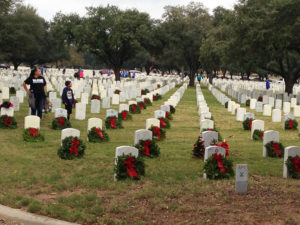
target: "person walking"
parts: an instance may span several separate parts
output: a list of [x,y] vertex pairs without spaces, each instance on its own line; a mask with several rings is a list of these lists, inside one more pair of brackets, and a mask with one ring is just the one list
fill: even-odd
[[65,104],[65,107],[67,111],[67,116],[68,120],[70,120],[70,116],[72,113],[72,107],[76,106],[75,105],[75,101],[74,96],[72,88],[71,90],[72,85],[71,81],[67,81],[66,80],[65,85],[66,86],[63,91],[62,98],[63,104]]
[[266,88],[267,90],[270,89],[270,82],[267,76],[266,81]]
[[[29,95],[29,97],[31,100],[30,106],[31,108],[31,115],[36,115],[42,118],[42,115],[43,105],[46,100],[46,81],[42,75],[41,77],[41,70],[38,68],[34,67],[31,71],[30,76],[23,82],[23,86],[26,91]],[[30,85],[30,89],[27,88],[27,85]]]
[[201,74],[198,74],[197,77],[197,79],[200,85],[200,83],[202,78]]

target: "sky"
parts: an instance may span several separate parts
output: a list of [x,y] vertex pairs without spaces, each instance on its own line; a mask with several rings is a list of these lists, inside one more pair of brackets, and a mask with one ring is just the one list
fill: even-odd
[[[60,11],[65,14],[72,13],[77,13],[82,16],[84,16],[86,12],[85,7],[93,6],[96,7],[100,5],[105,6],[108,4],[117,6],[122,9],[128,9],[135,8],[142,12],[147,12],[151,17],[159,20],[164,12],[164,6],[169,5],[175,6],[178,5],[187,5],[191,0],[23,0],[24,3],[28,5],[28,4],[36,8],[39,15],[47,20],[51,20],[56,13]],[[202,0],[200,1],[194,0],[194,2],[201,2],[211,13],[214,8],[218,6],[222,6],[229,9],[233,8],[233,6],[238,0]]]

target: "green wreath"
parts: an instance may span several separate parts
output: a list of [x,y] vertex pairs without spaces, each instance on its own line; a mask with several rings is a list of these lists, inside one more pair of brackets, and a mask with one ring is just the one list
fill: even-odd
[[143,101],[139,102],[137,104],[141,109],[142,107],[140,106],[143,106],[144,110],[145,108],[146,110],[147,106]]
[[205,149],[204,142],[205,141],[203,141],[201,136],[200,135],[195,143],[193,148],[192,151],[193,158],[204,158]]
[[259,102],[263,102],[263,97],[261,96],[259,96],[257,100]]
[[6,115],[4,115],[0,117],[0,128],[5,129],[16,129],[18,127],[17,124],[17,123],[14,117],[10,117]]
[[83,157],[85,152],[86,146],[79,138],[70,136],[72,137],[66,137],[62,142],[62,146],[59,148],[57,153],[60,158],[66,160],[72,160],[76,158],[81,158]]
[[[284,146],[280,143],[274,142],[272,141],[268,143],[265,146],[265,147],[267,151],[267,155],[270,157],[276,158],[280,158],[284,156]],[[275,146],[273,145],[277,145],[278,147],[276,148],[279,148],[275,150]]]
[[[129,155],[122,155],[117,158],[117,163],[115,166],[114,170],[116,179],[119,180],[131,179],[136,180],[140,179],[140,176],[145,176],[145,165],[144,161],[142,157],[136,157]],[[134,165],[134,169],[138,175],[138,178],[129,176],[127,171],[127,167],[125,163],[124,163],[128,158],[129,156],[135,160],[131,163]]]
[[16,94],[16,89],[14,87],[10,87],[9,90],[9,94],[12,94],[10,95],[15,94]]
[[[288,130],[297,130],[298,124],[299,123],[295,120],[287,120],[285,122],[285,129]],[[290,122],[291,121],[292,121],[292,127],[291,129]]]
[[254,130],[253,136],[253,140],[258,141],[256,140],[261,140],[259,141],[263,140],[263,138],[264,132],[260,130]]
[[155,130],[154,128],[156,127],[152,126],[151,127],[149,130],[153,132],[152,133],[153,139],[160,141],[165,139],[166,137],[166,131],[164,129],[160,128],[159,129],[160,135],[160,139],[154,131]]
[[173,120],[173,117],[171,113],[170,112],[166,112],[166,118],[169,120]]
[[[105,121],[106,129],[118,129],[123,128],[122,124],[122,120],[118,118],[115,116],[110,116],[112,117],[107,117]],[[114,126],[116,127],[112,126],[111,119],[114,119],[115,121],[116,122],[112,125],[116,125]]]
[[[135,104],[131,104],[129,107],[129,112],[133,114],[140,114],[141,113],[141,109],[139,105]],[[135,111],[134,109],[135,107]]]
[[215,129],[203,129],[202,132],[207,131],[214,131],[218,133],[218,141],[221,142],[223,141],[223,139],[220,132],[219,132],[217,128],[213,128]]
[[250,99],[248,99],[248,101],[247,99],[245,104],[246,106],[250,106]]
[[146,95],[151,92],[147,89],[142,89],[141,91],[141,95]]
[[[118,114],[118,118],[121,120],[125,121],[132,120],[132,115],[130,115],[128,111],[124,110],[122,112]],[[126,115],[126,119],[123,119],[125,118],[125,114],[123,118],[123,114],[123,113],[127,112]]]
[[175,114],[176,110],[174,106],[170,105],[170,110],[171,114]]
[[121,91],[120,90],[116,90],[115,89],[114,94],[118,94],[119,95]]
[[97,99],[95,100],[100,100],[100,96],[98,95],[92,95],[91,100]]
[[[165,129],[169,129],[171,127],[169,119],[161,117],[162,118],[158,118],[160,121],[160,127],[164,129],[165,127]],[[167,126],[162,127],[162,125],[163,121],[166,125]]]
[[253,120],[249,118],[247,118],[247,119],[243,121],[243,129],[246,130],[251,130],[250,123],[252,124]]
[[157,101],[162,99],[162,96],[161,95],[157,93],[156,95],[153,95],[153,101]]
[[288,157],[288,158],[286,162],[287,169],[288,171],[289,177],[296,179],[300,179],[300,158],[297,154],[295,157],[290,157],[292,156]]
[[103,130],[99,128],[95,127],[91,127],[93,128],[89,131],[88,136],[89,142],[98,143],[104,142],[108,142],[109,141],[109,137],[107,133]]
[[148,98],[144,98],[144,102],[146,105],[147,106],[152,106],[152,103],[150,99]]
[[216,180],[223,179],[229,179],[229,178],[234,176],[233,165],[232,161],[231,160],[227,158],[222,156],[222,162],[226,170],[226,172],[221,172],[220,167],[219,169],[217,161],[214,157],[214,155],[212,155],[212,156],[208,158],[204,164],[204,171],[206,174],[208,179]]
[[59,118],[54,118],[52,122],[52,129],[57,130],[61,130],[66,128],[70,128],[71,126],[71,125],[70,121],[66,118],[62,117],[57,117]]
[[29,142],[40,142],[44,141],[44,136],[41,134],[39,129],[33,128],[28,128],[24,130],[23,137],[24,141]]
[[227,101],[224,106],[226,108],[228,108],[228,105],[229,101]]
[[[139,149],[139,155],[143,156],[147,156],[152,158],[154,157],[158,157],[160,154],[160,149],[158,145],[156,144],[154,140],[144,140],[146,141],[140,140],[138,144],[135,145],[136,148]],[[147,143],[148,143],[148,147],[149,151],[148,153],[147,151],[144,144]]]

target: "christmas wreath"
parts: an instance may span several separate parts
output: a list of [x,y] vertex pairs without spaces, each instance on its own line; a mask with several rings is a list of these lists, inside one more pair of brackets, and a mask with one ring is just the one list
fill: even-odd
[[91,100],[95,100],[93,99],[99,100],[100,98],[100,96],[98,95],[92,95]]
[[160,88],[162,86],[159,84],[157,84],[157,88]]
[[296,179],[300,179],[300,158],[298,155],[294,157],[289,156],[286,162],[286,164],[288,171],[290,177]]
[[79,138],[75,137],[66,137],[62,142],[62,146],[59,148],[57,153],[60,158],[66,160],[71,160],[77,158],[82,158],[85,152],[86,147],[85,145]]
[[118,94],[119,95],[120,94],[120,90],[116,90],[115,89],[114,94]]
[[289,120],[291,119],[285,121],[285,129],[288,130],[296,130],[298,126],[298,122],[295,120]]
[[206,174],[208,179],[214,179],[212,180],[223,179],[227,179],[234,176],[233,165],[232,161],[225,157],[224,157],[220,154],[215,153],[210,157],[207,159],[204,165],[204,171]]
[[229,155],[229,149],[230,149],[228,144],[225,140],[221,143],[217,143],[215,144],[216,146],[224,148],[226,151],[226,157],[230,156]]
[[274,142],[272,141],[268,143],[265,145],[266,151],[267,149],[267,154],[269,157],[280,158],[284,156],[284,148],[282,144],[280,143]]
[[175,114],[176,110],[174,106],[170,105],[170,110],[171,114]]
[[224,106],[226,108],[228,108],[228,103],[230,102],[227,101]]
[[122,120],[119,119],[115,116],[110,116],[112,117],[107,117],[105,121],[106,129],[118,129],[123,128],[122,125]]
[[254,130],[253,136],[253,140],[256,140],[254,141],[259,140],[263,140],[264,134],[264,132],[260,130]]
[[39,129],[33,128],[28,128],[27,130],[26,128],[23,134],[24,141],[29,142],[40,142],[44,141],[44,136],[40,133]]
[[251,130],[252,128],[252,124],[253,120],[249,118],[247,118],[247,119],[243,121],[243,129],[246,130]]
[[94,127],[89,131],[88,136],[88,138],[89,142],[98,143],[105,142],[109,141],[109,137],[107,133],[103,130],[102,130],[99,128]]
[[244,105],[249,106],[250,106],[250,99],[248,99],[247,101],[246,99],[246,104]]
[[142,110],[147,108],[147,105],[142,101],[137,103],[139,104],[138,105]]
[[139,155],[151,157],[158,157],[160,154],[160,149],[158,145],[156,144],[154,140],[144,140],[146,141],[140,140],[138,144],[135,145],[136,148],[139,149]]
[[140,114],[141,113],[141,109],[139,105],[135,104],[131,104],[129,107],[129,109],[130,113],[135,114]]
[[170,114],[172,113],[166,112],[166,118],[169,120],[173,120],[173,116]]
[[218,141],[221,142],[223,141],[223,139],[219,131],[215,128],[216,129],[203,129],[202,132],[207,131],[213,131],[218,132]]
[[157,93],[156,95],[153,95],[153,101],[157,101],[163,98],[162,97],[161,95]]
[[14,117],[10,117],[6,115],[4,115],[0,117],[0,128],[9,129],[16,129],[18,127],[17,124],[17,123]]
[[125,110],[120,113],[119,114],[118,118],[119,118],[125,121],[130,120],[132,120],[132,116],[130,115],[128,111]]
[[16,89],[14,87],[10,87],[9,89],[9,93],[12,94],[16,94]]
[[170,123],[168,119],[161,117],[160,119],[159,117],[160,123],[160,127],[163,128],[168,128],[166,129],[170,128]]
[[263,101],[263,97],[261,96],[259,96],[257,101],[260,102],[262,102]]
[[146,105],[147,106],[152,106],[152,103],[149,98],[145,98],[144,101],[144,102]]
[[63,117],[57,117],[59,118],[54,118],[52,122],[52,129],[57,130],[61,130],[66,128],[70,128],[71,127],[71,123],[70,122],[67,118]]
[[148,130],[152,131],[153,137],[154,139],[161,140],[165,139],[166,135],[166,131],[165,130],[160,128],[157,126],[150,126],[152,127]]
[[115,172],[115,176],[117,180],[124,180],[129,178],[130,179],[136,180],[140,179],[140,177],[145,175],[145,165],[144,161],[142,157],[136,157],[129,155],[122,155],[124,156],[119,156],[117,159],[117,163],[114,170]]
[[151,92],[147,89],[142,89],[141,91],[141,95],[146,95]]
[[198,139],[194,145],[194,146],[192,150],[192,154],[193,156],[191,157],[196,158],[204,158],[205,149],[204,142],[205,141],[203,141],[201,136],[199,136]]
[[3,106],[3,108],[10,109],[8,108],[13,107],[13,104],[11,102],[5,101],[7,102],[3,102],[0,106],[0,110]]

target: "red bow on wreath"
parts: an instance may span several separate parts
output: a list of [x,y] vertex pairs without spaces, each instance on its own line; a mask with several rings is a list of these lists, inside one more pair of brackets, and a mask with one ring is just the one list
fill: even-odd
[[143,154],[148,156],[152,155],[150,153],[150,147],[152,144],[152,142],[150,141],[144,141],[143,146]]
[[251,131],[252,129],[252,120],[250,118],[249,123],[249,127]]
[[129,156],[128,156],[126,160],[123,162],[126,166],[127,174],[131,177],[139,178],[139,177],[135,169],[135,165],[132,163],[136,160],[133,157]]
[[276,155],[280,155],[283,154],[279,151],[280,147],[280,144],[279,144],[275,142],[273,142],[273,147]]
[[142,93],[143,96],[145,93],[145,91],[144,90],[141,91]]
[[99,99],[99,96],[94,96],[94,99]]
[[71,141],[70,155],[74,154],[74,152],[77,157],[79,154],[77,147],[79,146],[80,142],[76,137],[72,140]]
[[153,95],[153,101],[157,100],[156,99],[156,95]]
[[64,118],[57,118],[58,121],[60,126],[63,127],[65,120]]
[[297,173],[300,173],[300,157],[294,157],[292,161],[292,162]]
[[158,119],[160,120],[160,125],[163,129],[164,128],[168,125],[167,124],[163,119],[163,118]]
[[147,103],[148,103],[149,100],[148,99],[144,99],[144,102]]
[[143,103],[141,102],[138,103],[141,109],[144,109]]
[[153,127],[153,132],[155,137],[156,136],[160,141],[161,137],[161,135],[160,128],[158,126],[154,126],[156,127]]
[[117,129],[117,128],[116,124],[115,126],[116,120],[115,118],[111,118],[110,121],[111,128],[116,129]]
[[98,128],[93,129],[95,130],[95,132],[99,135],[101,139],[105,139],[104,138],[102,131]]
[[31,128],[30,127],[29,132],[31,136],[37,136],[35,137],[39,136],[39,135],[36,128]]
[[167,111],[165,115],[166,117],[167,118],[169,119],[169,113]]
[[8,126],[12,125],[12,120],[11,122],[10,117],[6,117],[4,120],[4,123],[6,127],[10,127]]
[[128,112],[126,111],[122,111],[122,113],[121,113],[124,121],[125,120],[127,119]]
[[131,105],[132,111],[134,114],[136,111],[136,105]]
[[214,156],[214,158],[217,162],[217,164],[219,168],[221,173],[226,173],[227,170],[226,169],[223,163],[223,156],[220,154],[215,153]]
[[293,121],[294,120],[288,120],[289,125],[290,129],[290,130],[294,130]]
[[227,142],[225,141],[221,142],[223,143],[217,143],[216,146],[221,147],[223,147],[226,151],[226,156],[229,156],[229,152],[228,149],[229,151],[229,146]]

